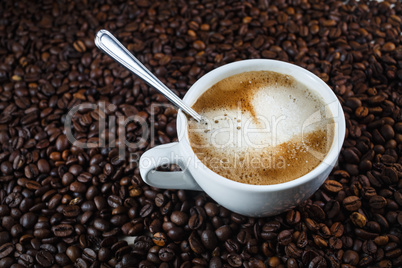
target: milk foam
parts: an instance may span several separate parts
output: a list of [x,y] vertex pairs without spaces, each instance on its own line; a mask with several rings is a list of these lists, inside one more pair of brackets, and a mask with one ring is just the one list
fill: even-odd
[[[323,101],[309,90],[306,86],[289,76],[273,72],[263,71],[244,73],[227,78],[217,83],[203,94],[192,107],[206,119],[202,124],[189,120],[189,136],[192,148],[203,163],[222,176],[238,181],[253,184],[272,184],[284,182],[302,176],[318,165],[327,151],[332,141],[332,124],[327,124],[329,115],[325,113]],[[315,116],[322,120],[312,120],[313,124],[305,124]],[[320,160],[311,153],[318,153]]]

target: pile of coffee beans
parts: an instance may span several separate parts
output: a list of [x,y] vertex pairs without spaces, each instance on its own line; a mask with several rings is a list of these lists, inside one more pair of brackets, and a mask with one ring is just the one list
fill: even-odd
[[[220,0],[107,0],[57,1],[1,0],[0,8],[0,267],[327,267],[402,267],[402,35],[402,2],[398,0],[381,1],[267,0],[230,1]],[[177,140],[175,125],[176,111],[162,96],[94,47],[94,35],[102,28],[108,29],[170,88],[182,98],[189,87],[205,73],[221,65],[243,59],[266,58],[292,62],[317,74],[334,90],[343,106],[347,123],[347,134],[338,165],[321,188],[308,200],[294,209],[274,217],[262,218],[247,218],[221,207],[203,193],[157,189],[144,185],[138,170],[138,157],[152,146]],[[70,131],[76,140],[73,144],[68,140],[69,130],[64,125],[71,121]],[[88,104],[81,107],[69,116],[69,110],[80,104]],[[118,119],[131,119],[124,125],[117,125]],[[136,236],[132,244],[122,238]],[[81,143],[92,145],[82,149]],[[124,146],[125,140],[133,146]]]

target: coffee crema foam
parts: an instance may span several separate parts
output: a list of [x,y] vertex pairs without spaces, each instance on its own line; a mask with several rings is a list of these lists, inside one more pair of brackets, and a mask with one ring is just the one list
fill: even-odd
[[282,183],[296,179],[306,174],[316,167],[323,159],[331,146],[333,138],[334,124],[331,113],[325,109],[325,103],[304,85],[290,76],[270,71],[253,71],[235,75],[222,80],[214,85],[198,98],[192,108],[205,119],[201,124],[190,118],[188,129],[189,138],[192,149],[197,156],[208,168],[222,176],[243,183],[259,185],[266,185]]

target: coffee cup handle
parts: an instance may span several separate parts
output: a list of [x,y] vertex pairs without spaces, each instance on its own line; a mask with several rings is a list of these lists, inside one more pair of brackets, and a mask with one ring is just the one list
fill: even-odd
[[[151,186],[164,189],[179,189],[203,191],[194,179],[183,162],[179,160],[181,155],[179,142],[172,142],[174,143],[165,144],[157,146],[149,150],[142,154],[139,164],[141,176],[145,183]],[[168,164],[177,164],[181,167],[182,171],[157,171],[154,169],[160,166]]]

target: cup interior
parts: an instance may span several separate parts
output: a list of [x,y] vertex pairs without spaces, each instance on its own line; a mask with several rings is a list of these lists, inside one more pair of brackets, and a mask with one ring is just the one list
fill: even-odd
[[238,187],[247,187],[251,190],[278,190],[283,188],[294,187],[316,177],[331,165],[335,163],[338,157],[345,135],[345,120],[342,108],[336,96],[328,85],[317,76],[302,67],[281,61],[264,59],[252,59],[235,62],[225,65],[211,71],[199,79],[189,90],[182,100],[191,107],[200,96],[212,86],[223,79],[240,73],[252,71],[272,71],[292,76],[298,81],[305,85],[311,91],[320,96],[329,109],[333,116],[334,123],[334,133],[331,146],[327,154],[318,166],[304,176],[288,182],[270,185],[254,185],[237,182],[221,176],[206,167],[198,158],[194,153],[190,145],[187,129],[188,125],[186,116],[180,109],[177,118],[177,129],[178,137],[188,153],[197,161],[197,165],[201,165],[210,172],[210,177],[216,183],[224,183],[229,186]]

